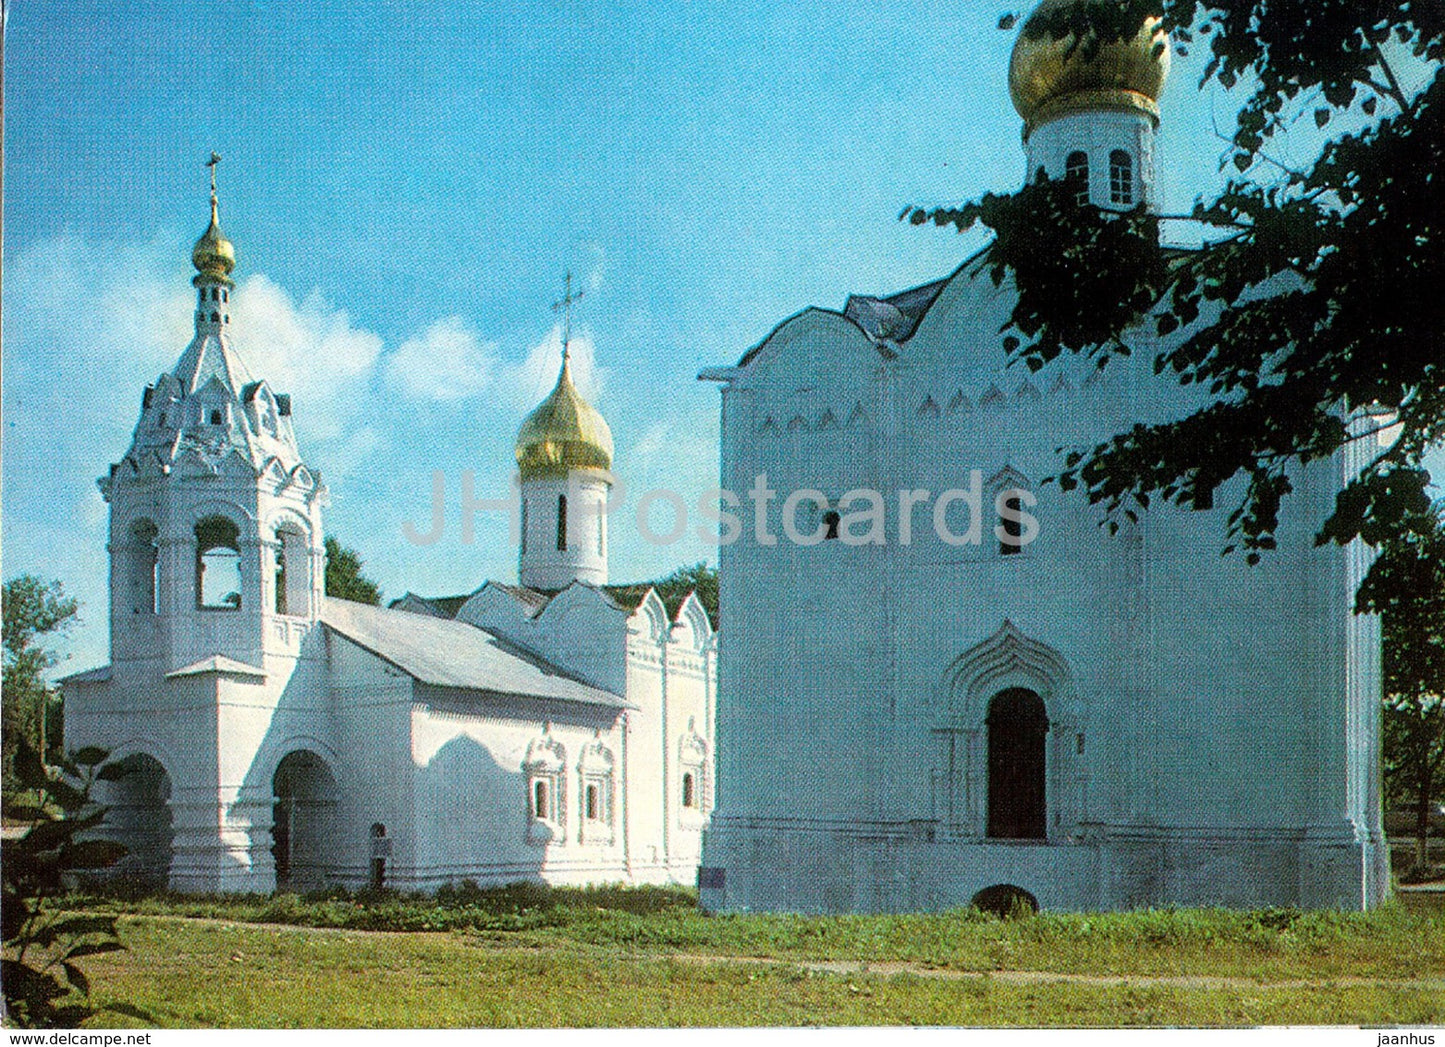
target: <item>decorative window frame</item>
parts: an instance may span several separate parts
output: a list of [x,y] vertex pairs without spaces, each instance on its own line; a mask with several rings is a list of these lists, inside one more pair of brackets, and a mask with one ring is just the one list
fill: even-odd
[[[542,736],[530,743],[522,767],[526,790],[524,799],[527,815],[526,842],[536,845],[559,845],[566,842],[567,793],[566,756],[565,748],[550,733],[548,724]],[[544,784],[548,800],[547,809],[539,812],[535,800],[538,783]]]
[[1016,491],[1026,493],[1036,499],[1033,506],[1018,504],[1018,508],[1029,513],[1037,519],[1037,495],[1031,486],[1027,477],[1010,465],[1006,465],[987,480],[983,484],[983,509],[985,521],[981,538],[983,548],[991,551],[991,558],[1007,559],[1027,557],[1038,540],[1038,535],[1030,543],[1017,546],[1013,552],[1005,553],[995,528],[1004,524],[998,510],[998,499],[1003,494]]
[[[696,731],[695,719],[690,716],[687,731],[679,740],[678,759],[679,773],[676,785],[678,799],[679,823],[683,828],[700,829],[706,824],[711,807],[711,777],[708,772],[709,766],[709,748],[705,739]],[[688,773],[693,776],[695,805],[687,806],[683,804],[683,780]]]
[[[615,839],[615,761],[612,753],[597,735],[581,752],[577,767],[579,782],[579,843],[594,845],[611,845]],[[589,789],[597,789],[597,817],[589,817],[587,798]]]

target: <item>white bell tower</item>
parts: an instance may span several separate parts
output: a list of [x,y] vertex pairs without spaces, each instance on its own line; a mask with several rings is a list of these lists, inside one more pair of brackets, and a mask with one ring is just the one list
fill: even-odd
[[211,219],[192,253],[197,294],[193,338],[175,367],[146,388],[129,451],[99,483],[110,508],[110,604],[112,663],[159,660],[167,672],[217,656],[260,668],[268,655],[295,655],[301,638],[319,616],[323,589],[324,555],[321,509],[327,495],[319,476],[302,463],[292,426],[292,399],[253,377],[231,344],[229,331],[235,259],[234,245],[220,231],[214,153],[211,160]]

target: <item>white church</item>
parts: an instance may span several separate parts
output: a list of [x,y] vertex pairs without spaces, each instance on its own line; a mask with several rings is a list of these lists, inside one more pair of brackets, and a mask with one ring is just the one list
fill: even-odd
[[[1370,561],[1367,547],[1314,547],[1313,534],[1372,448],[1360,448],[1292,474],[1297,491],[1277,549],[1256,568],[1220,553],[1232,488],[1212,510],[1156,506],[1111,538],[1083,496],[1040,483],[1062,467],[1057,447],[1087,449],[1136,423],[1180,417],[1200,402],[1153,372],[1148,351],[1105,367],[1066,354],[1035,374],[1005,366],[999,333],[1015,300],[1009,284],[993,285],[984,252],[939,281],[886,297],[852,296],[841,312],[812,307],[785,321],[735,365],[702,372],[722,386],[722,488],[812,492],[798,514],[808,543],[763,539],[750,528],[720,552],[722,688],[717,702],[718,788],[698,878],[703,905],[722,911],[872,912],[941,909],[1004,895],[1058,910],[1211,905],[1371,908],[1390,890],[1379,792],[1380,640],[1377,621],[1351,614],[1352,595]],[[1170,64],[1167,42],[1154,26],[1088,56],[1065,41],[1019,36],[1009,69],[1029,177],[1074,180],[1081,198],[1107,211],[1153,203],[1158,99]],[[931,497],[968,487],[972,469],[981,475],[972,503],[987,519],[969,542],[967,499],[945,508],[938,528]],[[881,536],[857,516],[860,490],[886,493],[888,518]],[[1037,527],[1029,537],[1017,523],[1021,505]]]
[[551,884],[693,882],[713,792],[713,726],[717,676],[715,624],[694,594],[669,607],[650,586],[608,586],[608,534],[597,503],[608,495],[614,447],[606,421],[574,388],[566,348],[555,389],[524,422],[515,445],[520,487],[519,585],[489,582],[466,597],[432,601],[410,595],[385,610],[324,595],[323,481],[298,451],[292,399],[251,374],[233,345],[230,324],[235,250],[219,229],[212,157],[211,223],[194,248],[195,334],[176,366],[145,389],[131,447],[99,483],[109,507],[111,664],[63,680],[68,746],[101,745],[128,772],[106,790],[112,829],[132,850],[117,872],[151,887],[193,892],[307,891],[332,886],[428,889],[469,879],[485,885],[537,879]]

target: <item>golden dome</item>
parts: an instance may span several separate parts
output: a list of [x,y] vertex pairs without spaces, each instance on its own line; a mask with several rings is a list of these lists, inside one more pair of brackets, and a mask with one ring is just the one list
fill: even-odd
[[1141,111],[1158,120],[1158,99],[1170,67],[1169,43],[1156,18],[1149,19],[1133,39],[1113,41],[1098,47],[1093,56],[1085,58],[1087,42],[1070,53],[1077,41],[1074,33],[1057,40],[1047,34],[1032,36],[1030,30],[1040,16],[1083,5],[1087,0],[1043,0],[1022,28],[1015,44],[1010,62],[1009,87],[1013,104],[1025,122],[1025,136],[1041,125],[1065,113],[1092,110]]
[[515,454],[522,480],[565,477],[570,471],[583,469],[610,470],[613,456],[613,441],[609,426],[599,412],[584,400],[572,383],[569,357],[564,353],[563,364],[554,390],[526,419],[519,430],[515,446]]
[[194,246],[192,260],[198,272],[195,282],[203,280],[214,282],[230,283],[229,276],[235,265],[235,252],[233,244],[224,235],[219,228],[217,198],[213,195],[211,201],[211,218],[209,226]]

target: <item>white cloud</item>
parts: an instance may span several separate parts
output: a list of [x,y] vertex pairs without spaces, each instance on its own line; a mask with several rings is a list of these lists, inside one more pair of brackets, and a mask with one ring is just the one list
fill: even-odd
[[386,360],[385,369],[387,380],[405,395],[431,401],[452,401],[477,396],[491,386],[497,366],[496,343],[484,341],[476,330],[459,317],[451,316],[434,322],[421,334],[405,340]]
[[[528,411],[543,399],[555,385],[562,358],[562,327],[558,324],[553,326],[542,340],[531,347],[521,362],[500,369],[499,385],[505,397],[519,410]],[[608,369],[597,367],[595,359],[595,344],[589,332],[574,332],[570,340],[571,370],[574,383],[584,397],[595,404],[605,385]]]
[[308,441],[330,442],[349,435],[365,418],[370,381],[382,351],[384,341],[375,333],[353,326],[347,313],[330,305],[320,294],[313,292],[298,305],[291,295],[264,275],[258,273],[247,278],[235,289],[232,334],[238,351],[254,375],[265,379],[274,390],[294,396],[300,435]]

